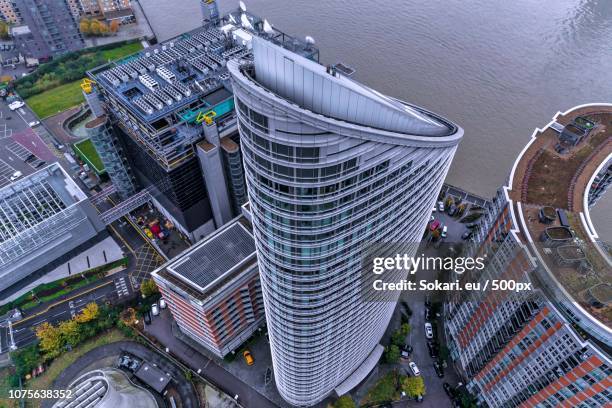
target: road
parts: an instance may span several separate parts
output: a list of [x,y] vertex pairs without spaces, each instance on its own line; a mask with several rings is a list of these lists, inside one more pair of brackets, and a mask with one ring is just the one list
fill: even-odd
[[238,395],[240,404],[246,408],[274,408],[278,406],[266,398],[249,385],[243,382],[210,359],[195,350],[174,336],[172,329],[172,319],[167,309],[162,311],[159,317],[154,317],[151,324],[145,327],[145,331],[155,337],[158,342],[169,349],[171,354],[195,371],[201,370],[201,375],[205,380],[210,382],[227,394],[231,396]]
[[128,280],[129,267],[128,268],[63,296],[53,301],[42,304],[25,312],[23,318],[9,325],[8,321],[0,322],[0,353],[7,352],[12,344],[19,349],[33,343],[35,339],[35,328],[45,322],[55,324],[61,321],[70,319],[80,312],[88,303],[95,302],[99,304],[109,301],[114,304],[126,301],[134,297],[135,293]]
[[[430,407],[435,408],[452,407],[452,402],[443,389],[442,385],[445,381],[453,386],[457,386],[460,380],[452,367],[452,363],[449,357],[448,366],[444,371],[445,375],[442,379],[438,377],[433,366],[434,360],[429,354],[425,332],[425,299],[436,300],[431,294],[420,291],[405,293],[401,300],[407,302],[413,313],[410,322],[412,329],[408,337],[408,342],[414,349],[411,358],[418,366],[426,386],[426,395],[421,403],[411,400],[400,401],[392,405],[396,407]],[[448,235],[444,242],[445,244],[462,243],[461,236],[466,229],[465,225],[461,223],[456,219],[438,211],[433,214],[435,218],[448,227]],[[438,250],[431,245],[418,251],[428,257],[445,256],[447,245],[442,245]],[[416,280],[424,279],[431,281],[435,279],[431,271],[420,270],[416,276]],[[444,345],[443,327],[439,318],[437,338],[440,345]],[[402,368],[410,371],[407,362],[402,362]],[[434,315],[429,321],[433,321]]]

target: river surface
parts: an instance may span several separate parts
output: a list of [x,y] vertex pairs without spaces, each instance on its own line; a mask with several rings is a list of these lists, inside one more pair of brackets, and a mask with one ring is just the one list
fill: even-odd
[[[454,160],[447,182],[489,198],[506,180],[516,156],[529,139],[535,128],[546,125],[557,112],[588,102],[612,102],[612,0],[327,0],[244,0],[250,11],[268,19],[271,24],[290,34],[313,36],[321,50],[321,63],[343,62],[357,69],[356,79],[382,92],[430,109],[460,124],[465,130],[465,136]],[[140,0],[158,38],[163,41],[200,24],[199,0]],[[602,240],[612,241],[612,192],[605,196],[591,212]],[[238,1],[220,0],[221,11],[236,7]]]

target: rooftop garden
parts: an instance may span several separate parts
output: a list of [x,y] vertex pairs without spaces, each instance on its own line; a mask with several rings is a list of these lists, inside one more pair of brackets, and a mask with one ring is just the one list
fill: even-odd
[[104,165],[94,146],[90,138],[84,140],[73,145],[75,152],[84,162],[88,164],[91,169],[95,171],[98,175],[103,174],[105,170]]

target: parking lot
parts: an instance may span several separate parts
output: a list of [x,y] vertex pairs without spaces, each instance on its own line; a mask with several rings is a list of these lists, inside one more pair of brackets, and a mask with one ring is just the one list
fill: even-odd
[[[28,124],[38,120],[26,105],[12,112],[5,101],[0,101],[0,188],[10,184],[12,176],[18,172],[22,175],[18,178],[29,175],[45,165],[58,160],[51,150],[54,146],[49,146],[39,134],[37,125],[34,129]],[[40,128],[41,133],[45,128]]]

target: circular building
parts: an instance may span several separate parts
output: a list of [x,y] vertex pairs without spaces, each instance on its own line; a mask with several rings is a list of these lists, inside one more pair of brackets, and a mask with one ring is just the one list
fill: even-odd
[[77,407],[81,408],[115,408],[119,407],[142,408],[158,408],[158,405],[154,397],[146,390],[133,384],[124,373],[116,369],[110,368],[102,369],[91,371],[79,377],[66,388],[71,391],[70,397],[60,400],[53,405],[53,408],[73,408]]

